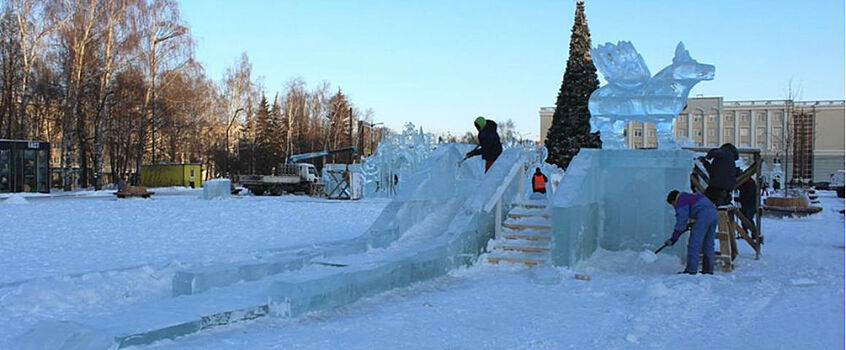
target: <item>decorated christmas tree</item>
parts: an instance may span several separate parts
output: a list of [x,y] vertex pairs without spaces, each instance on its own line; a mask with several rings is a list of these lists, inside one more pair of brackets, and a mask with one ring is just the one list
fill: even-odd
[[601,142],[598,132],[590,133],[588,102],[591,93],[598,88],[599,84],[596,73],[596,69],[590,57],[590,50],[591,44],[589,31],[584,13],[584,1],[578,1],[571,37],[568,58],[552,121],[545,144],[549,152],[548,162],[565,169],[581,148],[601,148]]

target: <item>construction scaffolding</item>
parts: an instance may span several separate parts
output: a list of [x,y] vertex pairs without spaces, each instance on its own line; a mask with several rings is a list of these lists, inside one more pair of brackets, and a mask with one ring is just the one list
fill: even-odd
[[795,110],[792,117],[792,128],[793,158],[792,179],[805,182],[813,180],[813,160],[815,124],[815,111],[813,106],[810,112],[803,109]]
[[[721,242],[720,257],[731,257],[726,261],[722,261],[724,270],[729,272],[732,268],[731,262],[736,256],[736,239],[744,239],[755,252],[755,259],[759,258],[761,254],[761,246],[765,240],[761,228],[761,217],[762,213],[760,184],[761,180],[761,166],[762,162],[760,148],[738,148],[739,155],[746,155],[752,157],[752,163],[737,177],[733,191],[737,189],[751,178],[755,180],[756,188],[756,202],[758,206],[755,212],[754,222],[749,220],[743,215],[739,213],[738,208],[733,205],[719,207],[720,214],[719,221],[720,233],[724,235],[719,237]],[[690,177],[691,188],[699,193],[704,193],[709,180],[709,174],[698,164],[694,164]],[[686,147],[683,149],[698,153],[706,153],[711,149],[707,148]]]

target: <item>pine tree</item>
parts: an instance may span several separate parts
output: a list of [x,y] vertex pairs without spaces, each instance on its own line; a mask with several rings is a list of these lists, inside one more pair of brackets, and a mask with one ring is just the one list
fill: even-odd
[[269,123],[272,127],[271,140],[271,144],[275,151],[281,158],[285,158],[285,150],[286,140],[285,138],[287,130],[287,121],[282,114],[282,108],[279,102],[278,94],[274,97],[274,101],[271,106],[269,116]]
[[256,171],[261,174],[267,174],[271,173],[272,168],[276,166],[276,162],[278,157],[273,146],[273,135],[275,131],[270,116],[270,112],[268,102],[265,96],[263,96],[260,102],[255,115],[256,137]]
[[584,3],[580,0],[577,5],[569,49],[569,56],[557,100],[552,122],[545,145],[549,151],[548,162],[565,169],[581,148],[601,148],[601,142],[598,132],[590,133],[588,102],[591,93],[598,88],[599,83],[596,74],[596,70],[589,53],[591,45],[589,31],[584,13]]

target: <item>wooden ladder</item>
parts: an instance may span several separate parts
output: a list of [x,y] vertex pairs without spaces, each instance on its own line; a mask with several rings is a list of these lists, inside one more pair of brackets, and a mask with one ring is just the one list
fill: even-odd
[[723,272],[729,272],[733,270],[733,261],[737,255],[737,248],[735,231],[734,218],[737,212],[736,208],[732,206],[723,206],[718,208],[718,226],[714,236],[719,240],[719,250],[715,251],[715,265],[720,265]]

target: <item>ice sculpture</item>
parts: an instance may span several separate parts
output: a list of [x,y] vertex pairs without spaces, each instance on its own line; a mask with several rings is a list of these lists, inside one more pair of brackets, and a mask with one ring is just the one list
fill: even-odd
[[396,196],[396,186],[405,173],[412,171],[428,157],[434,148],[433,138],[431,134],[424,133],[422,128],[418,131],[412,123],[406,123],[402,133],[393,135],[384,135],[375,152],[369,157],[365,157],[362,169],[364,176],[365,197],[382,196]]
[[202,199],[214,199],[218,198],[223,199],[229,198],[231,191],[231,181],[228,179],[222,178],[205,181],[203,184],[203,190]]
[[591,131],[600,131],[604,149],[615,149],[626,148],[622,132],[628,122],[635,121],[654,123],[657,130],[659,148],[666,149],[678,148],[673,137],[673,121],[686,104],[687,97],[692,87],[701,80],[713,80],[715,67],[711,65],[699,63],[691,57],[681,41],[676,48],[673,62],[652,77],[642,57],[629,41],[621,41],[616,44],[607,43],[591,50],[591,58],[608,83],[592,93],[589,102]]

